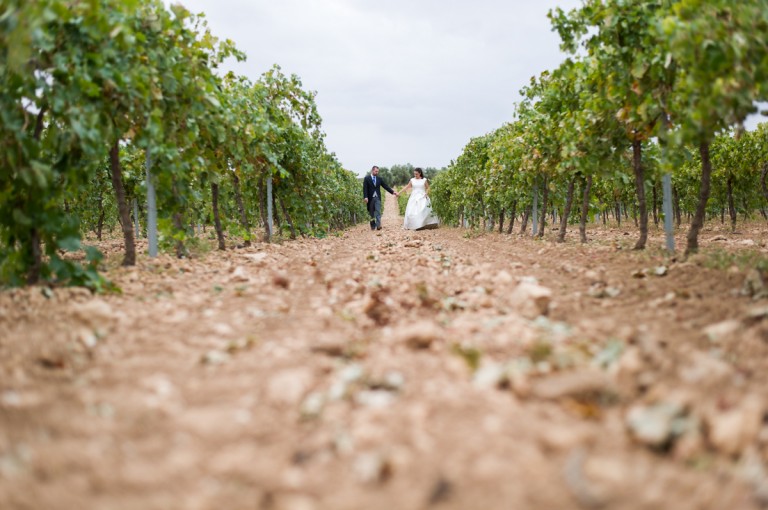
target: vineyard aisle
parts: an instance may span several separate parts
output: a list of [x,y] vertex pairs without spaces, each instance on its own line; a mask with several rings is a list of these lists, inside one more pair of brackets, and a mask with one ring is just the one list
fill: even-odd
[[[768,434],[764,421],[768,385],[767,310],[760,279],[739,268],[712,269],[705,254],[687,262],[668,262],[661,256],[662,233],[652,228],[648,253],[631,252],[631,239],[620,231],[597,233],[589,246],[578,245],[571,231],[568,244],[490,233],[478,235],[451,228],[415,232],[403,231],[394,198],[388,195],[382,231],[372,232],[366,223],[335,236],[210,253],[200,259],[140,258],[137,267],[115,269],[106,274],[124,290],[121,295],[91,296],[86,290],[26,288],[0,292],[0,509],[316,509],[537,508],[685,509],[760,508],[768,496],[768,480],[762,466]],[[737,252],[750,232],[713,241],[719,233],[709,230],[702,237]],[[764,233],[754,230],[754,249],[765,244]],[[739,294],[745,288],[760,299]]]

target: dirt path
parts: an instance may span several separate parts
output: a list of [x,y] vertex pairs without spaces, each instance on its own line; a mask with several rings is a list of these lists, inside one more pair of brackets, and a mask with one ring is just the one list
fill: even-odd
[[[759,299],[739,294],[750,274],[733,263],[722,269],[708,268],[714,254],[683,263],[668,263],[654,247],[646,253],[628,252],[622,231],[601,230],[587,247],[492,234],[476,237],[461,229],[403,232],[390,199],[381,232],[371,232],[366,224],[324,240],[304,240],[211,254],[200,260],[141,259],[138,268],[110,271],[124,294],[95,297],[77,289],[21,289],[0,293],[0,509],[318,509],[537,508],[685,509],[758,508],[768,501],[766,403],[767,307],[758,278],[749,291]],[[722,242],[762,249],[765,235],[756,229],[749,244],[725,235]]]

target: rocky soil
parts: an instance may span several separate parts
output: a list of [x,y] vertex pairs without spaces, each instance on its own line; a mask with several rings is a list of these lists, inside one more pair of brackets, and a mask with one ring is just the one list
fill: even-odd
[[[285,510],[529,508],[534,509],[756,509],[768,506],[768,291],[764,277],[768,228],[757,222],[732,235],[715,223],[703,231],[703,252],[685,261],[664,256],[661,233],[653,229],[648,251],[632,252],[635,230],[599,227],[583,247],[573,231],[565,244],[523,237],[445,228],[420,232],[403,231],[390,201],[383,231],[371,232],[366,224],[335,236],[217,252],[189,260],[140,258],[137,268],[111,268],[106,275],[122,288],[122,294],[93,295],[82,289],[33,287],[0,292],[0,509],[197,509],[240,508]],[[107,253],[121,250],[117,242],[103,244]]]

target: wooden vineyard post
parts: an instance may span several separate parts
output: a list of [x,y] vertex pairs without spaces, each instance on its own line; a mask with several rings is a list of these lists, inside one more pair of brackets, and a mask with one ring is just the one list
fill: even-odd
[[[675,253],[675,245],[673,225],[673,193],[671,181],[671,174],[668,166],[662,177],[662,209],[664,217],[664,226],[667,252]],[[668,165],[668,158],[667,156],[668,144],[664,143],[662,147],[662,157],[665,166]],[[669,120],[665,114],[662,124],[662,129],[665,135]]]
[[662,178],[663,192],[663,204],[664,226],[666,237],[666,248],[670,253],[674,253],[675,249],[675,244],[673,226],[672,193],[671,174],[665,173]]
[[149,148],[146,151],[146,159],[145,163],[146,173],[147,205],[147,231],[149,256],[153,258],[157,257],[158,251],[157,213],[156,194],[151,171],[151,158]]
[[536,237],[537,232],[538,220],[538,185],[534,184],[533,192],[532,215],[532,237]]
[[267,211],[267,223],[266,227],[267,233],[267,240],[270,241],[273,234],[273,198],[272,200],[273,192],[273,183],[271,174],[267,176],[266,185],[267,190],[266,191],[267,195],[266,199]]
[[138,200],[134,197],[132,200],[134,221],[135,235],[137,241],[140,237],[140,226],[139,217]]

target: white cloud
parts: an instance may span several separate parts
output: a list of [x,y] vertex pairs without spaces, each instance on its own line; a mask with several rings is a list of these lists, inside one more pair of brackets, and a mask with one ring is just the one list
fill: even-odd
[[747,117],[744,124],[746,129],[751,130],[756,129],[757,125],[768,121],[765,115],[762,114],[763,111],[768,111],[768,102],[761,102],[756,104],[758,111],[755,113]]
[[546,12],[557,5],[567,10],[580,4],[580,0],[476,0],[391,0],[383,3],[360,0],[180,0],[192,12],[205,12],[213,34],[233,40],[248,56],[248,62],[228,66],[253,80],[277,62],[285,72],[299,74],[306,89],[318,91],[317,101],[329,150],[335,152],[344,166],[362,175],[374,163],[385,166],[401,163],[441,167],[459,155],[468,138],[489,132],[510,119],[520,88],[541,71],[555,67],[562,59],[557,35],[551,31]]

